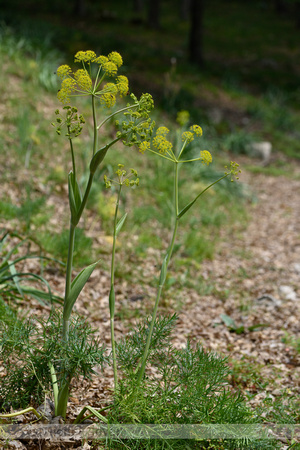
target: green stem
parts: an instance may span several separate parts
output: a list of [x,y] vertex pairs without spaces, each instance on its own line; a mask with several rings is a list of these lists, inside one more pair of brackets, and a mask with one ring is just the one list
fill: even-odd
[[96,116],[95,99],[95,95],[92,95],[92,105],[93,123],[94,138],[93,143],[93,157],[98,147],[98,136],[97,121]]
[[68,376],[66,380],[63,380],[58,392],[58,397],[57,406],[55,406],[55,415],[60,416],[64,418],[66,417],[67,403],[68,403],[69,395],[70,381],[71,383],[72,376]]
[[178,160],[179,160],[182,154],[188,143],[188,140],[186,139],[183,144],[180,151],[178,156],[177,159]]
[[[40,419],[44,416],[43,415],[39,413],[32,407],[31,407],[26,408],[26,409],[11,413],[5,414],[0,414],[0,418],[3,419],[16,417],[27,413],[33,413],[39,419]],[[4,437],[3,434],[2,436]]]
[[72,268],[73,262],[74,245],[75,239],[75,231],[76,227],[70,221],[69,239],[68,256],[67,261],[66,274],[65,293],[64,302],[63,325],[63,330],[62,335],[63,341],[68,342],[69,322],[69,314],[66,318],[65,314],[65,310],[67,305],[67,302],[71,287]]
[[115,346],[114,329],[114,321],[115,301],[114,286],[115,264],[116,243],[117,231],[117,221],[120,198],[122,187],[120,183],[118,192],[114,218],[113,242],[112,254],[111,265],[111,286],[109,302],[110,302],[110,316],[111,338],[112,349],[113,361],[113,367],[114,377],[115,391],[118,386],[117,365],[116,350]]
[[58,395],[58,385],[57,378],[56,374],[55,369],[52,363],[50,363],[48,364],[50,371],[51,379],[53,392],[55,411],[55,416],[57,416]]
[[[75,180],[76,178],[76,168],[74,152],[73,143],[71,138],[69,136],[70,147],[71,151],[72,163],[72,168],[74,176]],[[70,128],[68,125],[68,132],[70,136]]]
[[87,185],[85,191],[80,207],[78,211],[78,223],[80,219],[84,209],[86,205],[87,200],[91,189],[93,180],[94,174],[95,173],[91,172],[90,173]]
[[137,104],[133,104],[133,105],[128,106],[121,109],[113,113],[105,119],[99,124],[97,128],[98,130],[109,120],[116,115],[123,112],[133,108],[137,106]]
[[175,168],[174,191],[174,196],[175,208],[174,212],[176,216],[176,218],[171,241],[161,269],[160,278],[158,287],[157,294],[151,321],[149,329],[145,348],[142,359],[138,368],[137,385],[138,387],[144,376],[147,360],[148,359],[152,336],[157,313],[159,303],[166,278],[168,266],[173,252],[177,231],[179,222],[178,215],[179,208],[178,189],[178,164],[176,161]]

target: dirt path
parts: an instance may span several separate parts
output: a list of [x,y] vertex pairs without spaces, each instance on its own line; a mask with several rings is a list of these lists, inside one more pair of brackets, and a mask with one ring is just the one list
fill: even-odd
[[[223,242],[219,253],[213,261],[205,264],[207,282],[214,282],[220,293],[226,292],[225,299],[215,294],[198,300],[196,292],[189,300],[189,305],[180,315],[179,330],[185,336],[199,340],[208,348],[237,359],[245,358],[249,362],[253,362],[262,364],[261,375],[277,379],[278,388],[269,387],[276,394],[279,388],[294,387],[294,393],[300,393],[300,358],[292,347],[282,341],[286,333],[300,338],[300,181],[291,180],[281,177],[267,177],[262,175],[248,176],[248,183],[255,188],[258,201],[251,209],[251,220],[246,230],[233,235],[231,242]],[[220,314],[225,314],[233,318],[238,326],[243,325],[246,329],[254,325],[264,323],[267,327],[245,332],[239,335],[229,331],[220,318]]]

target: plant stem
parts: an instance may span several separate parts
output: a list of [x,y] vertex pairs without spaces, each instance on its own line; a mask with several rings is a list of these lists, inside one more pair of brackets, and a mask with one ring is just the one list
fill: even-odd
[[[75,180],[76,178],[76,168],[74,152],[73,143],[71,138],[69,137],[70,148],[71,150],[72,164],[72,168],[74,176]],[[70,136],[70,126],[68,126],[68,132]]]
[[91,172],[90,173],[88,181],[83,198],[78,212],[78,219],[77,223],[78,223],[80,219],[84,209],[89,195],[93,180],[94,174],[95,173]]
[[64,418],[66,417],[66,413],[68,400],[69,396],[69,389],[72,376],[69,375],[67,378],[62,380],[61,385],[59,389],[58,395],[57,408],[55,405],[55,415],[61,416]]
[[94,138],[93,141],[93,157],[97,150],[98,144],[98,136],[97,123],[96,114],[95,101],[95,97],[96,96],[92,95],[92,105],[93,123]]
[[109,120],[116,115],[123,112],[133,108],[136,107],[136,104],[132,104],[134,105],[127,106],[115,112],[110,115],[105,119],[101,122],[97,128],[98,129],[99,129]]
[[48,365],[50,370],[51,378],[53,392],[55,411],[55,416],[57,416],[58,396],[58,385],[56,373],[54,367],[52,363],[49,363]]
[[63,326],[63,330],[62,335],[63,341],[68,342],[69,322],[69,315],[67,318],[65,315],[65,309],[67,305],[67,300],[70,292],[71,286],[72,267],[73,263],[74,244],[75,240],[75,232],[76,226],[71,223],[70,221],[69,239],[68,256],[67,260],[66,275],[65,292],[64,303]]
[[[161,296],[162,291],[165,283],[167,273],[168,265],[170,261],[172,254],[176,237],[179,222],[178,215],[179,208],[178,195],[178,164],[176,161],[175,165],[174,188],[174,201],[175,205],[174,212],[176,217],[173,232],[172,239],[162,265],[156,299],[153,312],[152,317],[147,337],[146,345],[140,365],[140,367],[137,378],[137,386],[139,385],[144,375],[150,347],[155,322],[159,303]],[[139,365],[137,369],[138,371]]]
[[115,344],[114,331],[114,321],[115,301],[114,284],[115,262],[116,243],[117,231],[117,221],[119,205],[121,192],[122,188],[122,184],[120,184],[118,192],[114,218],[113,242],[112,254],[111,265],[111,287],[109,300],[110,304],[110,318],[111,338],[113,361],[113,367],[114,377],[115,391],[118,386],[117,363]]

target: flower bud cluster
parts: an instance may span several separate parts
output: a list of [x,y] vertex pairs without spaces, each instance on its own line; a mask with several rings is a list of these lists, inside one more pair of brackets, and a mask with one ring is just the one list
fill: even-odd
[[63,107],[66,113],[66,118],[64,119],[60,116],[60,112],[58,109],[55,111],[56,117],[56,121],[51,124],[56,128],[56,132],[60,135],[63,127],[66,126],[67,130],[66,136],[70,139],[79,136],[83,128],[83,124],[86,122],[82,114],[79,115],[76,107],[72,107],[67,105]]
[[155,122],[150,119],[149,115],[154,106],[153,100],[151,94],[142,94],[139,101],[133,93],[130,97],[134,100],[133,106],[127,105],[128,111],[124,113],[124,119],[121,121],[116,121],[115,123],[118,129],[117,137],[127,136],[123,140],[123,144],[127,146],[140,145],[142,141],[148,142],[153,132]]
[[238,174],[242,172],[241,171],[239,168],[239,164],[233,161],[231,161],[229,169],[228,166],[225,166],[225,175],[230,175],[231,179],[231,183],[232,181],[233,183],[234,179],[239,180]]
[[[115,172],[118,178],[118,181],[110,179],[105,175],[104,177],[104,181],[106,188],[109,188],[114,184],[121,186],[130,187],[138,186],[139,185],[139,181],[138,174],[136,170],[131,168],[129,173],[127,173],[124,169],[124,165],[122,164],[118,164],[118,168]],[[135,180],[130,178],[135,177]]]

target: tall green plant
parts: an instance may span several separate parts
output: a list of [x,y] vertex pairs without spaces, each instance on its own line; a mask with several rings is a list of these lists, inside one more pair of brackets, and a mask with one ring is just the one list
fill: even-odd
[[[106,56],[98,56],[92,51],[80,51],[75,56],[75,62],[80,63],[82,67],[74,72],[68,65],[61,65],[57,71],[58,76],[62,79],[61,88],[58,94],[59,101],[66,104],[63,108],[64,114],[63,118],[58,109],[56,113],[57,117],[53,124],[60,135],[64,126],[70,146],[70,151],[72,162],[72,168],[68,177],[70,214],[69,244],[66,273],[65,294],[64,298],[62,339],[67,347],[69,339],[69,329],[70,319],[73,307],[81,291],[97,264],[96,262],[85,268],[72,280],[73,258],[76,228],[81,218],[89,196],[95,173],[111,147],[120,141],[128,147],[148,140],[151,136],[154,125],[150,118],[149,114],[153,107],[152,97],[148,94],[143,94],[139,100],[131,93],[131,103],[110,114],[99,124],[97,103],[109,109],[115,105],[117,95],[124,96],[128,94],[128,79],[123,75],[118,75],[118,70],[123,61],[119,53],[113,52]],[[73,144],[73,139],[81,133],[85,120],[75,107],[68,104],[73,96],[90,96],[91,101],[93,132],[93,141],[90,158],[88,182],[82,195],[78,181],[76,161]],[[65,417],[71,379],[64,379],[62,383],[58,381],[52,365],[53,382],[55,398],[55,413]],[[98,135],[106,121],[120,114],[124,117],[121,122],[117,122],[119,129],[114,139],[99,149],[98,144]],[[110,295],[110,304],[111,318],[113,315],[113,283]],[[97,66],[94,77],[92,66]],[[114,366],[116,371],[115,359],[114,357]],[[110,81],[105,83],[108,77]]]
[[[179,187],[179,169],[181,165],[196,162],[208,165],[213,161],[209,151],[201,149],[199,157],[187,159],[183,156],[187,147],[193,140],[202,137],[202,128],[198,125],[192,125],[188,130],[185,126],[188,118],[186,114],[180,118],[183,129],[180,135],[181,143],[174,150],[172,142],[168,138],[169,130],[165,127],[158,127],[152,140],[155,125],[149,115],[154,106],[152,98],[149,94],[144,94],[138,99],[131,93],[129,104],[113,111],[109,110],[115,105],[117,96],[128,96],[128,79],[124,76],[117,73],[122,64],[122,57],[115,51],[106,56],[98,56],[92,51],[80,51],[75,56],[75,63],[81,63],[81,68],[74,71],[67,65],[61,65],[56,72],[61,79],[61,87],[57,98],[64,104],[62,112],[56,109],[56,119],[53,123],[59,135],[64,133],[69,142],[72,169],[68,176],[70,219],[68,253],[66,269],[65,291],[62,315],[51,315],[48,325],[43,326],[45,330],[52,329],[55,336],[55,343],[45,332],[42,339],[43,343],[36,339],[36,327],[20,335],[25,344],[17,346],[21,358],[27,350],[31,354],[30,360],[38,379],[40,374],[45,383],[51,379],[55,406],[55,415],[66,417],[67,404],[72,378],[81,372],[86,375],[91,372],[93,363],[104,361],[104,349],[93,341],[84,338],[84,332],[89,336],[89,331],[81,326],[79,335],[72,314],[74,304],[97,264],[96,262],[82,269],[74,278],[73,271],[74,248],[76,237],[76,230],[87,204],[95,174],[111,147],[119,142],[126,146],[137,145],[141,153],[149,152],[173,165],[173,225],[169,246],[162,263],[152,315],[144,331],[143,347],[140,347],[133,373],[135,390],[123,395],[132,404],[143,386],[148,361],[153,349],[160,346],[174,322],[174,317],[165,323],[158,320],[157,313],[175,243],[180,220],[206,191],[224,178],[229,177],[233,180],[239,172],[238,164],[232,162],[223,175],[203,189],[185,205],[181,205]],[[126,214],[118,218],[121,191],[124,186],[137,186],[139,181],[136,170],[126,171],[121,163],[116,172],[117,181],[105,177],[105,183],[108,188],[114,182],[118,186],[113,228],[113,243],[111,265],[111,279],[109,301],[112,353],[112,360],[116,398],[119,398],[118,361],[119,355],[114,332],[115,298],[115,271],[116,239],[126,219]],[[71,105],[73,97],[89,96],[91,106],[91,119],[93,131],[87,182],[83,194],[78,181],[77,164],[74,147],[74,140],[82,131],[85,120],[76,107]],[[113,118],[118,118],[115,122],[117,129],[114,137],[105,145],[99,148],[99,134],[106,123]],[[98,121],[99,106],[109,109],[104,120]],[[15,342],[16,338],[14,332],[11,337],[4,340],[3,348],[9,349],[9,342]],[[30,351],[30,343],[35,343],[35,351]],[[5,329],[4,336],[9,336],[9,330]],[[41,359],[39,347],[43,349]],[[99,411],[96,416],[103,419]]]

